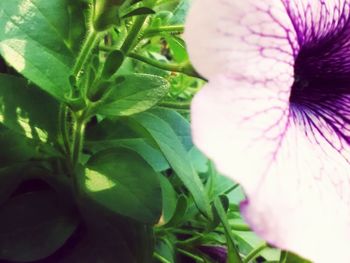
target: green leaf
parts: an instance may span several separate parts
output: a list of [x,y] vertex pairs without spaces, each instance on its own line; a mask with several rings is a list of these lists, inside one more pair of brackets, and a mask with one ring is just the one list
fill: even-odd
[[142,138],[127,126],[123,120],[118,120],[114,121],[105,119],[94,127],[87,130],[87,135],[86,139],[85,146],[90,152],[94,153],[114,147],[124,147],[129,148],[135,151],[143,157],[152,167],[155,171],[160,172],[165,170],[170,167],[168,162],[158,148],[145,138]]
[[173,237],[170,241],[168,237],[165,237],[163,238],[157,242],[155,253],[157,254],[157,258],[164,260],[158,262],[169,263],[176,263],[176,254],[175,249],[176,239],[174,238]]
[[192,162],[195,169],[198,173],[204,173],[208,172],[208,159],[204,154],[200,152],[198,148],[194,146],[189,152],[190,157]]
[[131,74],[120,76],[120,77],[124,78],[124,81],[112,88],[107,97],[97,109],[97,113],[103,115],[114,117],[115,116],[127,116],[148,110],[152,107],[166,95],[170,88],[168,81],[163,78],[157,76],[144,74]]
[[79,235],[79,239],[75,247],[68,252],[59,262],[62,263],[75,263],[79,262],[94,263],[100,262],[107,263],[111,262],[130,263],[147,263],[151,262],[153,247],[153,235],[151,226],[146,225],[135,222],[129,218],[124,218],[108,211],[102,206],[88,198],[84,198],[79,201],[80,210],[88,229],[83,229]]
[[218,197],[214,202],[214,206],[218,216],[224,228],[227,241],[228,253],[228,263],[238,263],[242,262],[242,261],[237,250],[233,234],[228,221],[224,207],[221,200]]
[[87,147],[92,150],[97,151],[108,149],[112,147],[124,147],[133,150],[142,156],[145,160],[156,172],[160,172],[165,170],[169,168],[169,164],[160,151],[149,144],[145,139],[141,138],[132,138],[128,139],[120,139],[110,140],[94,141],[90,141],[86,142]]
[[210,205],[207,197],[205,193],[203,185],[199,177],[188,158],[188,153],[171,125],[159,115],[159,110],[154,111],[150,111],[135,115],[132,119],[146,130],[155,141],[178,176],[193,196],[197,206],[200,211],[209,217],[211,217]]
[[68,79],[73,61],[74,55],[67,43],[69,36],[69,27],[70,17],[68,9],[68,0],[14,0],[10,1],[0,1],[0,34],[0,53],[8,63],[12,66],[19,72],[50,94],[60,100],[64,100],[64,95],[69,91],[70,87]]
[[[214,166],[213,162],[209,162],[209,167],[208,171],[205,176],[208,178],[206,184],[206,189],[210,200],[214,200],[217,197],[224,194],[228,191],[229,191],[236,185],[232,180],[227,177],[220,175]],[[230,203],[234,203],[233,202],[230,198]],[[240,202],[234,202],[238,204]]]
[[96,153],[88,162],[85,171],[85,177],[80,183],[82,188],[88,196],[96,201],[105,207],[118,214],[132,218],[140,222],[152,224],[157,223],[161,213],[161,190],[157,174],[148,164],[148,163],[135,152],[126,148],[115,148]]
[[49,256],[64,244],[74,231],[77,225],[77,220],[73,213],[61,204],[56,195],[53,191],[43,191],[39,192],[33,192],[14,197],[0,207],[0,259],[23,262],[35,261]]
[[58,103],[51,97],[44,92],[31,85],[29,85],[25,79],[5,74],[0,73],[0,123],[14,131],[25,135],[26,137],[39,140],[43,142],[52,141],[56,141],[58,128],[57,122],[51,120],[54,119],[58,119]]
[[185,62],[189,60],[189,57],[187,52],[186,47],[184,40],[176,36],[173,36],[169,34],[162,34],[165,36],[166,40],[169,45],[170,49],[171,49],[176,62],[181,63]]
[[191,130],[189,121],[184,118],[184,117],[174,110],[158,108],[154,108],[151,112],[155,114],[160,118],[170,125],[172,129],[176,134],[185,148],[188,153],[194,146],[192,141]]
[[[240,250],[243,254],[247,254],[251,252],[254,248],[258,247],[265,242],[265,241],[258,237],[254,232],[242,231],[235,231],[234,234],[235,234],[235,238],[238,243],[239,248]],[[268,261],[275,261],[275,262],[279,260],[281,254],[279,250],[271,248],[266,248],[262,251],[261,252],[261,256],[265,258]]]
[[185,22],[186,17],[191,4],[191,0],[180,0],[180,2],[178,6],[176,8],[173,13],[174,13],[173,17],[170,19],[169,24],[184,24]]
[[23,136],[14,133],[8,129],[0,125],[0,150],[1,148],[0,154],[1,166],[4,165],[23,162],[39,156],[38,152],[33,141],[29,140]]
[[170,182],[165,176],[161,175],[159,175],[160,183],[162,190],[163,209],[162,220],[161,224],[166,224],[173,216],[176,210],[177,202],[177,194],[174,188]]
[[186,213],[188,205],[186,197],[184,195],[180,195],[177,201],[176,208],[172,216],[169,220],[165,225],[167,227],[173,227],[179,225],[184,219],[184,217]]
[[[222,220],[222,217],[218,214],[217,210],[218,210],[214,205],[212,208],[213,212],[213,216],[214,216],[212,221],[210,225],[210,229],[213,230],[218,227]],[[229,207],[229,201],[227,197],[228,196],[222,195],[218,197],[220,201],[224,210],[224,211],[226,215]]]
[[118,50],[115,50],[111,52],[106,59],[103,70],[101,75],[103,79],[108,79],[119,69],[122,64],[124,60],[124,55],[122,51]]

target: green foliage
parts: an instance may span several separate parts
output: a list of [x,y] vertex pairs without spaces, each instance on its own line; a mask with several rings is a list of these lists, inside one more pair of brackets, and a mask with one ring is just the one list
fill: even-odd
[[227,253],[228,262],[258,262],[255,258],[272,262],[298,262],[293,255],[269,247],[250,230],[239,215],[239,202],[245,197],[240,187],[219,174],[205,156],[193,145],[190,127],[189,106],[192,98],[205,82],[191,66],[182,35],[190,0],[49,0],[14,0],[0,2],[0,259],[15,262],[62,262],[66,263],[87,262],[160,263],[167,262],[216,262],[216,258],[203,250],[203,246],[219,247]]
[[113,147],[120,147],[120,146],[132,149],[142,156],[153,168],[155,171],[160,172],[170,168],[168,162],[157,147],[151,143],[149,139],[144,138],[132,130],[127,124],[126,120],[121,120],[113,121],[105,119],[99,123],[99,124],[87,131],[86,143],[85,144],[88,149],[93,153],[106,149]]
[[120,5],[122,4],[124,0],[94,0],[93,3],[94,6],[93,11],[93,25],[95,30],[98,31],[103,31],[118,23],[119,22],[118,13]]
[[196,172],[193,167],[192,163],[188,161],[188,154],[184,146],[178,138],[172,127],[166,122],[161,111],[150,111],[138,115],[134,117],[138,124],[145,128],[156,142],[173,169],[180,178],[184,184],[189,190],[193,196],[199,209],[207,216],[211,218],[211,213],[209,209],[209,202],[204,193],[204,188]]
[[159,219],[161,211],[161,191],[157,175],[150,165],[135,152],[126,148],[113,148],[99,152],[91,157],[88,162],[85,169],[85,175],[80,182],[80,186],[88,196],[114,212],[122,215],[127,216],[144,223],[155,224]]
[[60,202],[56,194],[52,191],[40,191],[33,193],[27,193],[14,197],[3,205],[0,211],[0,259],[4,259],[14,261],[27,262],[41,259],[50,255],[60,247],[68,239],[75,229],[77,225],[77,219],[71,210]]
[[22,134],[29,138],[37,139],[43,142],[57,140],[57,133],[58,129],[57,122],[53,122],[51,118],[58,119],[59,104],[51,97],[43,92],[33,85],[29,85],[25,79],[7,74],[0,73],[0,100],[1,104],[0,115],[0,122],[9,129]]
[[118,116],[128,116],[145,111],[156,105],[169,91],[169,85],[167,81],[161,77],[139,73],[137,74],[133,74],[118,76],[121,81],[118,85],[111,84],[106,95],[96,108],[97,113],[103,115],[111,117]]
[[2,1],[0,3],[0,41],[0,53],[16,70],[35,83],[41,88],[58,99],[63,100],[66,93],[69,93],[69,84],[68,79],[74,59],[74,53],[69,44],[70,26],[69,28],[70,15],[68,9],[68,0],[62,0],[47,1],[43,0],[15,0],[10,2]]

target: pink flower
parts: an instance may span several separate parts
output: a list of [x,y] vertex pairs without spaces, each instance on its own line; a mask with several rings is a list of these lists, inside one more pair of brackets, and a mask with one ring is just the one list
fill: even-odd
[[194,98],[192,106],[192,125],[195,144],[209,157],[213,160],[221,172],[241,184],[247,194],[247,201],[241,204],[241,210],[247,222],[262,238],[283,249],[293,251],[316,262],[335,263],[350,263],[350,72],[350,2],[346,0],[195,0],[188,16],[185,35],[191,59],[196,68],[209,82]]

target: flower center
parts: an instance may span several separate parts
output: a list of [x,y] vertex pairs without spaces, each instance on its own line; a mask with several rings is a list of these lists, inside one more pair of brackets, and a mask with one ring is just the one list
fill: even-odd
[[[339,103],[343,97],[350,94],[350,30],[345,27],[344,28],[328,34],[321,39],[316,38],[303,45],[300,50],[295,61],[294,68],[294,82],[291,89],[290,101],[291,105],[310,110],[317,110],[320,106],[329,107],[336,111]],[[347,105],[350,109],[350,104]]]
[[[295,60],[294,67],[294,82],[291,88],[291,92],[289,100],[292,115],[296,121],[306,127],[307,126],[311,128],[313,134],[317,131],[323,137],[334,147],[338,150],[336,142],[332,141],[330,134],[336,134],[338,139],[343,140],[350,145],[350,43],[350,27],[347,22],[344,27],[336,30],[336,32],[328,33],[321,39],[316,38],[301,46],[301,48]],[[323,127],[328,127],[328,132],[324,131]]]

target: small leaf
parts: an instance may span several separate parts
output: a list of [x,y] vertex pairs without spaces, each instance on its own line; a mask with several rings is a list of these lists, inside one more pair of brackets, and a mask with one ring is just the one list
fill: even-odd
[[127,116],[148,110],[152,107],[166,95],[170,88],[169,83],[163,78],[157,76],[144,74],[130,74],[128,75],[123,75],[124,81],[112,88],[107,97],[96,110],[98,114],[104,115],[112,117],[117,116]]
[[170,182],[165,176],[161,175],[159,175],[160,183],[162,190],[163,210],[163,212],[160,224],[166,224],[173,216],[176,210],[177,200],[177,194],[173,186]]
[[35,261],[49,256],[64,244],[74,231],[77,225],[77,220],[74,214],[60,203],[56,194],[52,191],[42,191],[24,194],[14,197],[0,207],[0,259],[23,262]]
[[175,211],[173,215],[170,219],[165,225],[167,227],[173,227],[179,225],[183,220],[185,213],[186,215],[187,208],[188,206],[186,197],[184,195],[180,195],[178,199]]
[[[214,206],[212,208],[214,217],[212,222],[211,223],[210,227],[213,231],[221,222],[221,218],[217,211],[214,204]],[[223,195],[219,197],[220,201],[221,202],[224,209],[224,211],[226,214],[229,207],[229,199],[227,198],[228,197]]]
[[95,200],[103,206],[118,214],[129,217],[141,222],[146,223],[153,224],[157,222],[161,213],[161,191],[158,176],[154,170],[148,165],[146,161],[135,152],[126,148],[114,148],[100,152],[95,155],[88,161],[84,179],[80,181],[80,186],[89,197]]
[[176,62],[181,63],[183,63],[189,60],[189,57],[187,52],[186,47],[184,40],[176,36],[168,34],[164,34],[165,38],[167,42],[168,43]]

